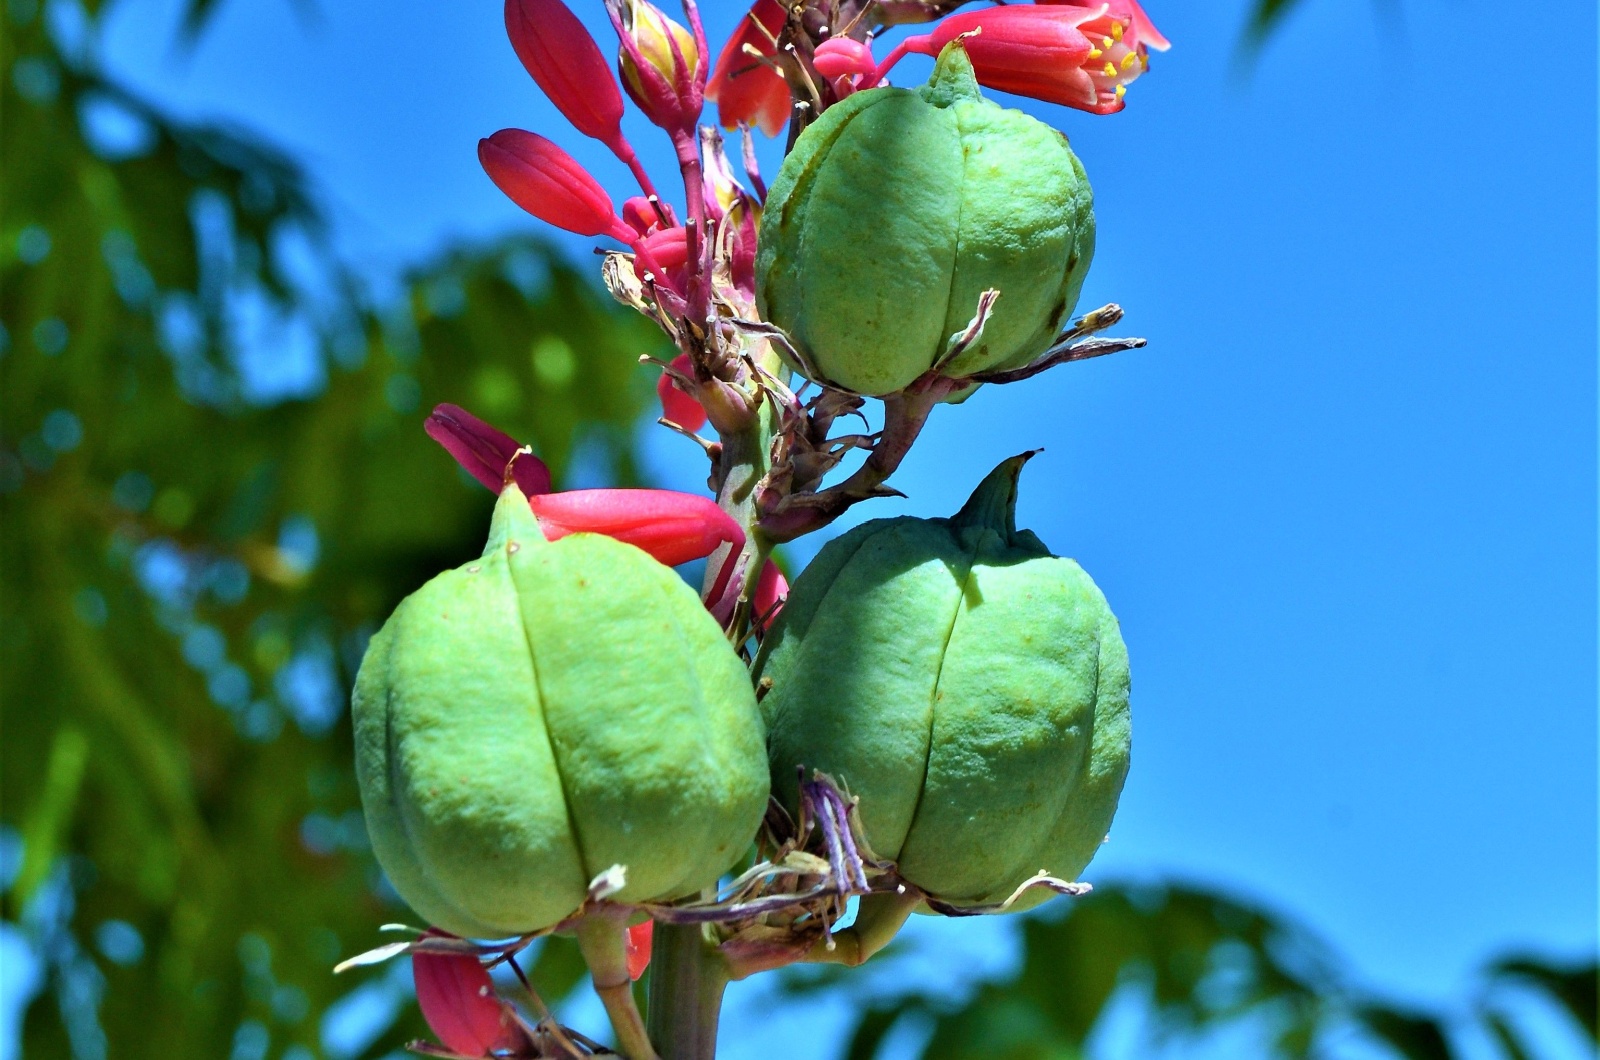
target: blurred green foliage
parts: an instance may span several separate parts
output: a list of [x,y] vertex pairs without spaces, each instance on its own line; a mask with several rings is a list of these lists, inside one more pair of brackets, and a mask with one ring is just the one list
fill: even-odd
[[[1364,990],[1332,952],[1293,920],[1232,896],[1184,885],[1108,885],[1080,899],[1054,902],[1022,924],[1022,961],[1014,971],[978,985],[965,999],[919,989],[876,994],[863,1005],[845,1056],[850,1060],[872,1060],[897,1031],[922,1035],[919,1056],[941,1060],[1079,1060],[1115,1010],[1131,1001],[1141,1018],[1131,1055],[1155,1052],[1162,1043],[1225,1031],[1241,1055],[1271,1057],[1383,1055],[1412,1060],[1443,1060],[1471,1056],[1502,1056],[1509,1060],[1593,1054],[1600,1037],[1596,1024],[1597,969],[1593,963],[1566,966],[1523,957],[1495,961],[1478,973],[1476,993],[1445,1011],[1425,1010]],[[1546,1032],[1530,1033],[1527,1016],[1538,1007],[1567,1025],[1577,1055]],[[796,976],[792,988],[802,992],[834,985],[838,972]]]
[[[658,336],[537,240],[456,248],[406,274],[397,297],[375,300],[332,254],[306,176],[291,159],[237,130],[175,121],[106,78],[76,45],[52,35],[35,0],[7,0],[0,47],[0,543],[0,884],[8,989],[27,993],[18,953],[33,953],[42,977],[22,1029],[26,1057],[376,1058],[423,1034],[400,964],[333,978],[333,963],[374,943],[380,922],[410,917],[387,890],[367,850],[351,768],[345,697],[366,638],[405,592],[477,551],[491,502],[419,429],[436,401],[460,402],[533,443],[561,477],[579,450],[621,484],[634,479],[630,437],[651,396],[635,356],[661,350]],[[865,994],[849,1055],[870,1058],[891,1031],[922,1020],[928,1057],[1075,1057],[1120,996],[1141,994],[1153,1033],[1200,1032],[1238,1018],[1262,1021],[1264,1053],[1300,1055],[1344,1027],[1410,1057],[1449,1056],[1460,1020],[1476,1021],[1511,1060],[1540,1055],[1520,1029],[1513,1000],[1537,994],[1573,1014],[1594,1040],[1595,970],[1513,959],[1492,966],[1461,1015],[1422,1014],[1360,993],[1300,928],[1229,897],[1190,889],[1110,887],[1023,921],[1024,964],[965,1000],[938,993]],[[550,1002],[578,987],[582,970],[572,949],[554,942],[539,953],[533,979]],[[793,978],[796,989],[856,991],[861,980],[825,971]],[[195,0],[191,28],[213,7]]]
[[[330,976],[333,962],[371,943],[376,925],[406,915],[384,893],[366,846],[351,769],[344,696],[367,637],[404,593],[480,548],[492,496],[463,477],[420,428],[432,403],[456,400],[532,442],[560,476],[579,447],[619,482],[632,479],[631,432],[652,392],[636,356],[661,350],[658,334],[536,241],[453,250],[405,276],[401,297],[377,304],[332,257],[303,172],[282,154],[232,130],[176,122],[109,81],[49,33],[37,5],[11,0],[4,27],[0,141],[0,284],[4,385],[0,403],[0,646],[5,762],[0,788],[6,843],[5,919],[42,955],[58,1005],[32,1004],[24,1028],[29,1057],[101,1056],[164,1057],[278,1055],[291,1042],[322,1056],[318,1017],[355,983]],[[411,1019],[360,1053],[380,1052],[422,1029]]]

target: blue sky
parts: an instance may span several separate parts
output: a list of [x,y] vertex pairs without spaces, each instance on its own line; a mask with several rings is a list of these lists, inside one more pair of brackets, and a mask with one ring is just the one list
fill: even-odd
[[[895,482],[911,497],[861,514],[949,514],[988,467],[1021,449],[1046,448],[1025,474],[1020,520],[1093,574],[1121,618],[1134,663],[1135,763],[1111,839],[1088,878],[1173,875],[1236,888],[1303,917],[1375,984],[1425,1002],[1459,995],[1473,963],[1511,944],[1575,956],[1593,948],[1596,930],[1596,156],[1595,5],[1554,0],[1529,18],[1477,0],[1306,0],[1248,73],[1236,61],[1243,5],[1150,2],[1149,13],[1175,44],[1130,91],[1127,111],[1107,119],[1025,102],[1022,106],[1069,133],[1096,189],[1100,247],[1080,305],[1119,301],[1149,349],[1063,369],[941,411]],[[171,47],[174,2],[124,2],[103,44],[112,69],[185,115],[234,118],[288,146],[306,160],[331,207],[344,252],[376,276],[452,239],[536,228],[477,169],[474,141],[503,126],[529,127],[562,141],[620,197],[629,191],[623,167],[565,127],[515,62],[494,3],[325,4],[307,21],[287,2],[230,2],[192,56]],[[692,489],[702,472],[687,445],[649,440],[649,462],[666,482]],[[1005,927],[939,924],[952,946],[980,953]],[[638,121],[629,130],[664,186],[671,167],[662,141]],[[719,41],[741,8],[710,2],[706,21]],[[584,17],[605,26],[596,0]],[[910,59],[900,81],[926,70]]]

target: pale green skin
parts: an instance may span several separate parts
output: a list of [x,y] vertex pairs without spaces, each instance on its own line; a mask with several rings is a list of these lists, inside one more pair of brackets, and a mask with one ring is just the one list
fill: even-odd
[[1093,254],[1095,229],[1091,188],[1064,135],[1020,111],[1003,109],[981,96],[964,51],[954,43],[945,49],[929,83],[919,90],[886,88],[857,93],[825,111],[798,139],[771,187],[760,225],[756,269],[758,306],[764,318],[784,329],[823,382],[872,396],[898,391],[928,370],[973,318],[981,293],[991,287],[1001,293],[980,342],[951,361],[944,374],[954,376],[1022,366],[1047,349],[1075,306]]
[[[898,518],[868,522],[827,545],[797,581],[756,663],[756,674],[773,682],[761,705],[767,721],[774,792],[788,807],[797,805],[797,766],[830,774],[858,798],[866,837],[876,855],[896,860],[904,877],[929,894],[955,904],[997,903],[1041,869],[1056,877],[1074,880],[1092,858],[1109,829],[1129,763],[1128,661],[1119,627],[1103,596],[1076,562],[1053,556],[1031,532],[1013,529],[1016,461],[995,470],[955,519]],[[1049,895],[1031,893],[1023,908]]]
[[627,867],[623,902],[676,898],[709,886],[745,852],[763,817],[769,790],[763,728],[746,669],[696,595],[674,572],[631,545],[588,533],[546,542],[522,494],[511,486],[501,498],[483,558],[440,575],[405,600],[371,643],[359,673],[353,703],[357,774],[373,849],[397,891],[431,925],[468,937],[505,937],[549,927],[576,912],[592,879],[615,864]]

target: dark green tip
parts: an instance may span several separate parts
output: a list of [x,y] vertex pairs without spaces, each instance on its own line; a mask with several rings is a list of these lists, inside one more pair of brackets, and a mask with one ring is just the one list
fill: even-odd
[[956,526],[992,529],[1009,539],[1016,534],[1015,511],[1020,473],[1024,465],[1041,450],[1032,450],[1010,458],[1002,462],[983,479],[962,508],[950,521]]
[[927,83],[918,91],[927,102],[938,107],[948,107],[963,100],[979,100],[983,99],[973,68],[961,40],[957,38],[944,46],[939,55],[934,69]]

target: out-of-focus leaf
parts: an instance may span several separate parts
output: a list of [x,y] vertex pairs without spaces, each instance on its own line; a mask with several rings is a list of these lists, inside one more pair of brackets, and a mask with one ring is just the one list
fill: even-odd
[[1496,1042],[1509,1060],[1533,1060],[1533,1053],[1524,1046],[1519,1036],[1507,1020],[1497,1013],[1489,1013],[1485,1018],[1485,1025]]
[[1362,1005],[1355,1011],[1355,1019],[1373,1036],[1391,1047],[1406,1060],[1450,1060],[1455,1055],[1442,1026],[1436,1018],[1382,1005]]
[[[429,407],[444,400],[465,404],[533,444],[561,477],[575,455],[622,485],[634,480],[630,436],[653,391],[637,355],[661,350],[657,333],[535,239],[455,248],[405,274],[399,304],[375,304],[329,251],[301,170],[283,154],[236,130],[173,121],[57,47],[36,4],[14,3],[0,13],[0,388],[0,723],[6,736],[0,822],[23,838],[23,883],[0,898],[2,915],[31,934],[54,988],[104,979],[104,990],[29,1006],[24,1024],[24,1056],[73,1056],[61,1013],[72,1013],[77,1035],[103,1032],[114,1057],[281,1055],[293,1045],[319,1054],[322,1016],[360,982],[331,974],[335,962],[379,943],[378,925],[406,917],[368,851],[352,770],[345,699],[366,640],[399,599],[443,568],[477,554],[494,497],[463,477],[420,428]],[[410,1007],[360,1055],[379,1055],[426,1031]],[[109,142],[92,116],[110,113],[123,134]],[[540,989],[553,1003],[574,978],[562,975]]]
[[1537,989],[1561,1006],[1584,1030],[1592,1041],[1600,1043],[1600,993],[1600,964],[1561,965],[1526,955],[1515,955],[1495,962],[1488,971],[1492,980],[1513,983]]

